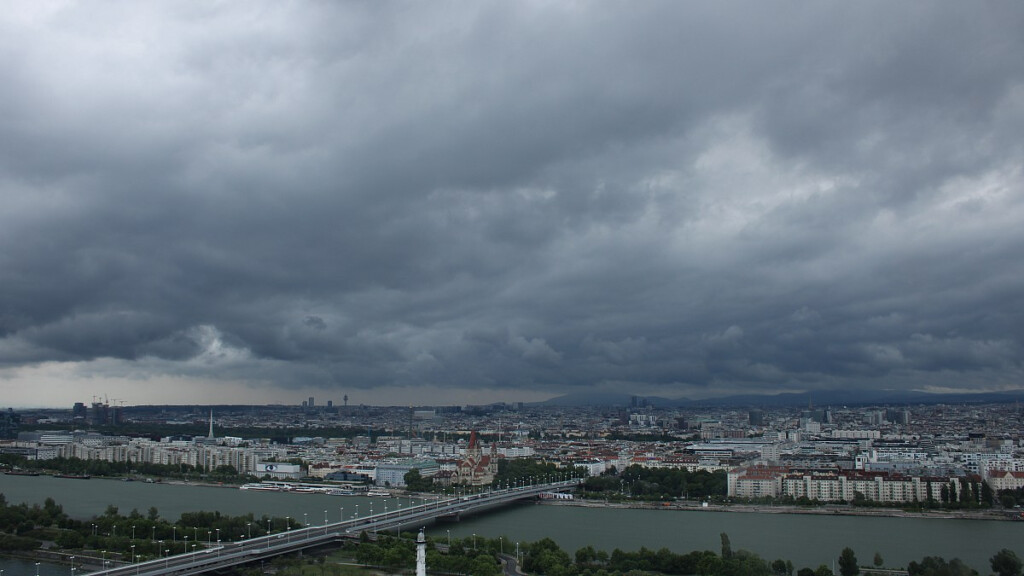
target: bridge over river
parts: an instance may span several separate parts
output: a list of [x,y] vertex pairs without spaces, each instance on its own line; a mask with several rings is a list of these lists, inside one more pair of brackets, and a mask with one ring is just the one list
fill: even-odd
[[271,558],[280,555],[340,542],[343,538],[350,538],[364,531],[372,532],[418,528],[438,520],[456,520],[462,516],[481,512],[517,501],[572,490],[581,480],[574,479],[550,483],[487,491],[482,493],[437,500],[393,511],[389,511],[328,524],[280,532],[239,542],[222,544],[193,552],[120,566],[90,573],[105,576],[145,576],[196,575]]

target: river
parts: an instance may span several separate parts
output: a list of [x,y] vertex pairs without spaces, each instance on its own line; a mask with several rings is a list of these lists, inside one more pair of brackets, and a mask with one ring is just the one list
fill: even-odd
[[[626,550],[667,548],[680,553],[696,550],[720,550],[720,532],[728,533],[733,549],[748,549],[768,560],[789,559],[798,567],[830,564],[845,546],[853,548],[862,564],[868,564],[878,551],[889,566],[903,566],[926,555],[960,558],[981,573],[989,573],[988,559],[1001,548],[1009,548],[1024,558],[1024,522],[824,515],[738,513],[692,510],[686,511],[521,504],[452,524],[440,524],[427,529],[434,538],[485,536],[494,538],[505,535],[511,551],[517,541],[533,541],[549,536],[570,553],[588,544],[610,551],[615,548]],[[342,513],[351,518],[358,504],[360,515],[366,515],[372,505],[375,512],[409,506],[408,500],[247,491],[232,488],[132,482],[99,479],[81,480],[0,475],[0,490],[10,503],[41,503],[50,496],[72,517],[86,519],[103,513],[109,504],[117,507],[122,515],[136,508],[144,515],[154,506],[163,518],[175,520],[184,512],[208,510],[230,515],[287,516],[316,525],[337,521]],[[0,561],[7,576],[35,573],[7,567]]]

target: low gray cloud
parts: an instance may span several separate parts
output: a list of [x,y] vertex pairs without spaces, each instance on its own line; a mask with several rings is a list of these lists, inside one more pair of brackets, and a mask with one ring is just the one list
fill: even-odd
[[1024,218],[1020,135],[1024,129],[1024,10],[1015,5],[889,4],[794,6],[758,3],[701,6],[655,2],[641,6],[477,3],[446,6],[157,3],[126,6],[22,3],[0,17],[0,201],[0,370],[59,364],[93,379],[177,375],[285,388],[474,387],[550,393],[615,385],[671,396],[843,386],[984,389],[1008,387],[1021,373]]

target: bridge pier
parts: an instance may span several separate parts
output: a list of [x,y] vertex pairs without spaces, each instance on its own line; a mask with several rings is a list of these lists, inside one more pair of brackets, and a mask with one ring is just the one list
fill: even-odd
[[441,515],[436,516],[436,523],[457,523],[461,521],[461,512],[458,511],[451,514]]

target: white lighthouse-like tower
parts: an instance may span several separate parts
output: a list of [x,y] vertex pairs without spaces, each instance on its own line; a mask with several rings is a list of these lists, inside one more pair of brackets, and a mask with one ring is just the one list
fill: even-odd
[[423,529],[421,529],[417,538],[416,571],[416,576],[426,576],[426,543]]

